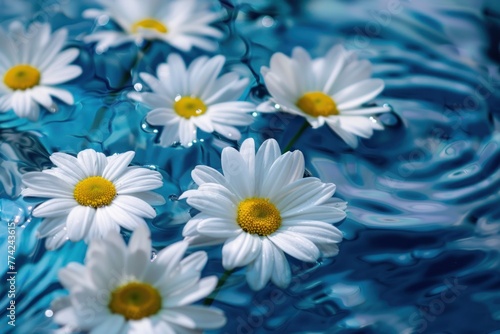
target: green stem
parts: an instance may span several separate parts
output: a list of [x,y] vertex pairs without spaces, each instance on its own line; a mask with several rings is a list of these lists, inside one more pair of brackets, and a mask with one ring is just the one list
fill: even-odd
[[309,128],[310,126],[309,122],[306,120],[304,120],[304,122],[299,130],[289,142],[285,147],[282,152],[283,154],[289,151],[292,147],[297,141],[305,131],[305,130]]
[[204,300],[203,304],[209,306],[213,303],[216,297],[223,286],[227,280],[233,272],[233,270],[226,270],[223,274],[219,280],[217,285],[213,292]]

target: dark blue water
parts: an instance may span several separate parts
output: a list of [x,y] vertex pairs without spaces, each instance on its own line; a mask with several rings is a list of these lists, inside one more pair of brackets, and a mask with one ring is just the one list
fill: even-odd
[[[219,333],[500,333],[500,135],[498,131],[500,116],[500,6],[495,0],[429,1],[335,1],[331,0],[291,1],[221,1],[229,16],[218,26],[227,33],[218,50],[228,58],[228,66],[254,78],[248,90],[248,99],[258,103],[267,96],[259,72],[276,50],[289,54],[294,45],[304,46],[313,56],[322,56],[334,43],[343,43],[374,64],[374,76],[384,79],[387,88],[373,103],[391,105],[394,111],[380,118],[386,127],[353,151],[326,127],[307,130],[294,147],[304,152],[310,174],[337,185],[337,195],[349,202],[348,217],[339,227],[345,235],[338,256],[312,265],[292,260],[293,282],[284,291],[271,285],[256,293],[248,289],[243,272],[233,273],[214,305],[225,311],[229,322]],[[70,30],[71,44],[82,51],[77,61],[85,72],[69,86],[75,97],[75,106],[60,105],[57,114],[46,114],[36,123],[17,118],[13,113],[0,114],[0,205],[2,224],[0,231],[1,267],[5,274],[7,251],[7,222],[17,222],[16,333],[49,333],[57,327],[51,322],[53,299],[66,294],[57,281],[57,271],[71,261],[84,261],[85,243],[68,243],[57,251],[48,252],[34,234],[41,220],[30,216],[34,203],[19,197],[22,173],[50,167],[49,154],[58,151],[75,153],[87,147],[108,153],[136,150],[135,164],[156,166],[166,180],[161,192],[169,199],[150,223],[154,245],[158,250],[181,238],[182,226],[192,213],[186,203],[175,200],[191,183],[190,171],[199,163],[219,167],[221,147],[237,144],[209,134],[200,135],[206,140],[189,148],[156,146],[154,129],[143,128],[146,110],[131,103],[125,94],[133,89],[139,71],[153,71],[172,49],[162,43],[153,43],[135,69],[130,71],[139,48],[131,44],[100,55],[81,42],[81,36],[93,30],[93,23],[78,16],[92,2],[48,1],[0,1],[0,22],[5,28],[13,19],[49,21],[53,27],[65,26]],[[286,114],[255,115],[255,122],[243,131],[244,137],[254,137],[258,143],[272,136],[284,147],[301,126],[302,120]],[[220,248],[208,249],[210,258],[204,274],[221,274]],[[2,280],[0,333],[11,333],[6,316],[7,298]],[[187,61],[202,53],[196,50],[183,55]]]

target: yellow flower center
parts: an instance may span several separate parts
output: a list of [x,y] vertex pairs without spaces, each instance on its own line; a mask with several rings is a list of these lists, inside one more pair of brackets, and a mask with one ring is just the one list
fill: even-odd
[[112,182],[100,176],[93,176],[84,179],[77,183],[74,189],[73,195],[75,199],[80,205],[85,206],[90,206],[96,208],[106,206],[111,204],[116,195],[116,188]]
[[141,28],[146,29],[155,30],[161,33],[167,33],[168,31],[167,27],[164,24],[157,20],[152,18],[145,18],[147,19],[140,20],[134,23],[131,28],[131,32],[133,33],[137,33],[140,27]]
[[279,211],[274,204],[270,202],[268,198],[247,198],[239,203],[237,211],[237,224],[246,232],[252,234],[257,234],[260,236],[266,236],[271,234],[278,230],[281,225],[281,216]]
[[200,98],[185,96],[176,98],[173,107],[174,110],[178,115],[187,119],[194,117],[199,116],[203,114],[207,111],[207,107]]
[[140,282],[131,282],[115,289],[111,294],[111,299],[108,306],[112,313],[123,315],[127,320],[138,320],[156,314],[161,309],[162,303],[162,299],[158,290],[149,284]]
[[308,92],[301,96],[296,103],[296,106],[300,108],[304,112],[314,117],[325,116],[338,115],[339,113],[337,106],[335,102],[331,97],[327,95],[322,92]]
[[14,90],[23,90],[31,88],[39,84],[41,77],[41,75],[38,69],[30,65],[24,64],[19,64],[21,65],[16,65],[7,70],[4,76],[4,83],[10,88]]

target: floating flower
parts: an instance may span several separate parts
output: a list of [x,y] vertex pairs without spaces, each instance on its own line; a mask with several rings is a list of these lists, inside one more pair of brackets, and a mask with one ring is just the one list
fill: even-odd
[[53,153],[50,158],[57,167],[39,172],[31,172],[23,175],[23,183],[28,187],[22,191],[23,196],[30,196],[46,198],[51,198],[37,206],[33,211],[33,216],[45,218],[37,233],[40,238],[47,237],[46,247],[50,249],[58,248],[69,239],[70,241],[88,240],[106,235],[110,230],[119,231],[120,226],[132,231],[138,227],[145,224],[144,218],[154,218],[157,214],[150,204],[161,204],[165,201],[161,196],[150,191],[163,185],[161,174],[147,168],[129,166],[135,154],[131,151],[108,157],[91,149],[81,151],[76,157],[62,153]]
[[293,49],[292,59],[281,53],[276,53],[271,57],[270,68],[263,67],[261,71],[267,88],[271,95],[271,99],[258,107],[258,111],[269,112],[276,111],[276,104],[282,111],[304,117],[314,129],[326,124],[334,131],[349,145],[354,148],[359,144],[356,136],[367,138],[372,136],[374,130],[383,130],[383,125],[371,116],[377,113],[391,111],[386,107],[362,107],[362,105],[376,97],[384,88],[384,80],[371,78],[371,64],[366,60],[356,60],[351,52],[347,52],[340,44],[331,48],[325,57],[312,60],[307,52],[299,47]]
[[224,33],[210,26],[210,24],[220,19],[221,15],[207,9],[206,2],[193,0],[140,1],[142,0],[100,0],[104,10],[90,9],[85,11],[84,16],[88,18],[106,17],[112,19],[123,31],[99,31],[84,38],[85,42],[98,42],[96,48],[103,51],[111,47],[115,47],[128,42],[147,40],[161,40],[182,51],[188,51],[195,47],[209,51],[215,51],[217,47],[216,39],[220,39]]
[[224,243],[222,250],[222,260],[224,268],[228,270],[247,265],[246,278],[251,288],[255,290],[262,289],[270,279],[279,287],[287,287],[292,276],[284,253],[303,261],[314,262],[321,256],[335,256],[338,252],[338,244],[342,239],[342,233],[329,223],[337,223],[345,217],[346,203],[332,196],[335,190],[335,184],[324,183],[313,177],[303,178],[305,168],[303,156],[300,151],[288,152],[282,155],[275,139],[266,140],[255,155],[254,139],[248,139],[243,142],[239,152],[232,148],[225,148],[222,152],[222,163],[223,175],[209,166],[197,166],[191,175],[200,188],[184,192],[180,198],[187,198],[187,203],[200,212],[187,223],[183,231],[186,240],[195,245]]
[[74,104],[72,93],[54,86],[78,77],[82,71],[79,66],[69,64],[79,56],[79,49],[73,48],[62,51],[68,32],[63,28],[51,34],[50,24],[32,24],[26,32],[19,22],[13,22],[10,27],[10,35],[0,27],[0,78],[0,112],[6,112],[11,109],[20,117],[35,121],[39,118],[40,110],[40,105],[53,113],[56,109],[52,96],[67,104]]
[[149,229],[144,225],[140,225],[133,234],[127,247],[119,233],[111,230],[104,240],[92,240],[89,246],[84,265],[77,263],[71,263],[59,272],[60,283],[70,292],[69,298],[65,296],[61,303],[66,306],[55,313],[54,321],[73,331],[89,331],[96,334],[126,333],[130,334],[157,333],[201,333],[201,329],[215,329],[223,326],[226,320],[221,310],[192,304],[210,294],[217,284],[217,276],[211,276],[200,279],[201,271],[208,260],[205,252],[199,251],[183,258],[188,244],[182,241],[173,244],[159,252],[156,258],[151,262],[151,243]]
[[177,54],[170,54],[167,59],[167,63],[159,64],[157,71],[157,78],[147,73],[140,73],[141,77],[154,92],[131,92],[128,96],[137,101],[142,102],[153,109],[146,116],[147,123],[157,126],[164,126],[159,140],[162,146],[169,146],[178,140],[184,146],[188,146],[197,138],[196,133],[198,128],[207,133],[217,132],[227,138],[237,140],[241,139],[241,133],[233,126],[244,126],[253,122],[253,117],[246,112],[255,111],[255,105],[249,102],[235,100],[241,97],[248,84],[248,78],[240,79],[238,74],[230,72],[218,77],[225,62],[225,57],[217,56],[210,58],[205,56],[196,58],[187,68],[181,57]]

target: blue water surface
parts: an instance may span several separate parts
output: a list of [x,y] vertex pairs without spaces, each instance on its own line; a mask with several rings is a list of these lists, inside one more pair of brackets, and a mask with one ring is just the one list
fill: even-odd
[[[500,333],[500,89],[500,3],[494,0],[449,0],[437,1],[383,0],[223,1],[212,3],[226,12],[226,18],[217,25],[226,33],[218,51],[227,57],[227,69],[237,70],[253,79],[244,98],[259,103],[268,96],[259,70],[277,50],[289,54],[294,46],[304,46],[315,58],[323,55],[332,45],[340,42],[374,64],[374,77],[385,79],[386,89],[373,103],[390,105],[394,111],[379,117],[386,128],[352,150],[327,127],[307,130],[292,148],[304,152],[308,173],[337,185],[337,196],[349,202],[347,219],[339,226],[345,237],[338,256],[311,265],[290,259],[294,277],[289,288],[281,290],[270,284],[258,293],[248,289],[242,269],[231,276],[213,304],[225,311],[229,323],[217,333]],[[155,250],[181,239],[183,225],[194,213],[178,196],[193,185],[190,174],[195,165],[206,164],[219,169],[221,148],[238,144],[217,135],[199,133],[202,139],[188,148],[157,146],[157,131],[143,122],[147,111],[125,97],[140,82],[139,71],[153,72],[173,49],[159,41],[146,47],[128,44],[98,55],[81,37],[95,29],[94,21],[81,19],[81,11],[92,6],[95,1],[41,0],[0,1],[0,25],[6,28],[13,20],[50,22],[53,28],[66,27],[71,31],[69,44],[82,50],[77,62],[85,72],[66,87],[75,95],[75,106],[59,105],[58,113],[46,113],[36,122],[20,119],[11,112],[0,115],[0,255],[2,277],[0,303],[0,333],[50,333],[58,327],[52,322],[53,300],[67,293],[57,281],[57,271],[71,261],[83,261],[86,249],[85,243],[68,243],[58,251],[47,251],[34,234],[41,220],[30,215],[36,201],[20,198],[22,173],[51,167],[50,154],[60,151],[74,154],[88,147],[109,154],[135,150],[134,164],[150,166],[162,172],[166,183],[160,191],[168,200],[150,223]],[[243,137],[254,137],[259,144],[272,136],[284,147],[301,127],[303,120],[286,114],[254,114],[255,122],[243,130]],[[7,223],[17,223],[16,328],[7,325]],[[211,247],[204,275],[222,274],[220,247]],[[195,50],[182,55],[188,61],[204,52]]]

